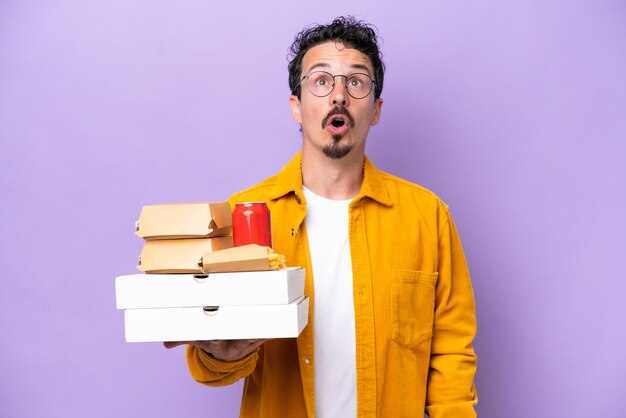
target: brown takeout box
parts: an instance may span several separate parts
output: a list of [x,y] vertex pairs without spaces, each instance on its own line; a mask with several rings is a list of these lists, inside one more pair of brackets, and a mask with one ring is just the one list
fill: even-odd
[[203,273],[234,272],[270,270],[268,255],[268,247],[252,244],[240,246],[222,250],[210,252],[203,255],[198,265]]
[[202,202],[200,203],[181,203],[150,205],[143,207],[135,227],[137,235],[147,240],[152,239],[171,239],[175,238],[214,237],[228,235],[232,229],[232,213],[228,202]]
[[139,261],[138,269],[147,273],[202,273],[201,269],[198,265],[199,260],[208,253],[215,251],[227,249],[232,247],[232,237],[228,236],[226,237],[204,238],[188,239],[154,240],[145,241]]

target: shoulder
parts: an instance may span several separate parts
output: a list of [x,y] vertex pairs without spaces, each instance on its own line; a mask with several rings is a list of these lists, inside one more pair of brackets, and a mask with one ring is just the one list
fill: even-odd
[[275,187],[277,174],[270,177],[250,187],[243,190],[237,192],[230,196],[228,200],[231,205],[242,202],[251,201],[261,200],[262,201],[266,200],[271,190]]
[[447,205],[436,193],[420,185],[394,175],[378,170],[381,176],[389,194],[394,204],[399,204],[408,200],[419,206],[436,207],[443,209],[447,212]]
[[410,219],[419,220],[426,226],[428,230],[436,231],[440,231],[449,223],[450,215],[447,204],[436,194],[432,191],[420,185],[394,175],[378,170],[379,177],[383,183],[389,198],[391,204],[387,209],[394,218],[402,219],[405,223]]
[[234,194],[228,199],[232,207],[235,203],[249,201],[266,201],[273,200],[286,195],[290,192],[302,189],[301,162],[301,153],[298,153],[276,174],[246,189]]

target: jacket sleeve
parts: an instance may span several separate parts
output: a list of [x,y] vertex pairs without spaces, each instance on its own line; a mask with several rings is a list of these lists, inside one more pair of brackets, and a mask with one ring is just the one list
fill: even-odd
[[242,359],[235,361],[222,361],[215,358],[201,349],[191,345],[187,345],[186,354],[189,370],[192,377],[198,382],[210,386],[222,386],[229,385],[251,374],[254,370],[258,361],[260,348],[257,349]]
[[476,318],[473,292],[468,269],[460,240],[453,221],[446,208],[442,204],[439,240],[438,266],[439,276],[436,289],[436,301],[430,364],[427,389],[426,411],[430,418],[467,417],[476,417],[474,406],[477,402],[477,395],[473,382],[476,369],[476,357],[472,345],[476,330]]

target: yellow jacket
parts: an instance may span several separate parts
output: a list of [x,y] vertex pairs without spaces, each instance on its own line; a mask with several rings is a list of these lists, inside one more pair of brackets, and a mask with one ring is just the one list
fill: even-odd
[[[362,190],[350,205],[349,237],[352,261],[356,335],[357,407],[359,417],[422,417],[425,409],[431,418],[475,417],[474,406],[478,399],[473,383],[477,360],[472,347],[476,326],[473,292],[460,240],[446,205],[431,192],[421,187],[378,170],[365,158]],[[298,339],[277,339],[268,341],[244,359],[232,362],[223,362],[192,346],[187,347],[188,366],[194,379],[209,386],[229,385],[245,377],[241,418],[315,417],[314,388],[314,308],[313,279],[305,226],[306,202],[302,191],[301,154],[298,154],[275,176],[231,197],[230,204],[246,201],[266,201],[271,213],[273,247],[278,253],[285,254],[289,265],[306,267],[305,292],[310,298],[309,322]]]

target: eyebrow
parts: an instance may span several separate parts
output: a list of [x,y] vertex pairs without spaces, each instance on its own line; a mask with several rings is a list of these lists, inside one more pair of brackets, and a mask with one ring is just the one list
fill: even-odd
[[326,63],[318,63],[314,65],[307,70],[307,73],[311,73],[314,70],[319,68],[328,69],[329,69],[330,65]]
[[[327,63],[317,63],[308,69],[307,74],[308,74],[315,70],[320,68],[323,69],[329,69],[330,67],[331,66]],[[351,69],[362,70],[364,70],[369,76],[370,74],[370,70],[368,66],[364,64],[361,64],[357,63],[352,65],[351,64]]]

